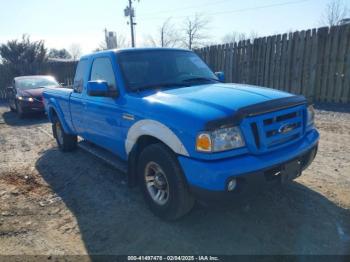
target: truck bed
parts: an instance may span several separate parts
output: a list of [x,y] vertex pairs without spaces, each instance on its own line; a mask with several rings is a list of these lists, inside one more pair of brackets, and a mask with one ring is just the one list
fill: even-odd
[[72,130],[73,126],[70,109],[70,102],[69,104],[71,94],[73,93],[73,89],[65,88],[46,88],[43,93],[44,104],[47,112],[49,111],[47,109],[48,103],[54,104],[58,114],[59,114],[62,119],[63,117],[65,121],[62,123],[66,123],[67,127],[68,128]]

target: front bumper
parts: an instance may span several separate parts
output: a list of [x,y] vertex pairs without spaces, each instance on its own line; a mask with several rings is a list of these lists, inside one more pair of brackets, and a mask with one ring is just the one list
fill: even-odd
[[299,158],[302,162],[302,168],[305,169],[312,161],[316,154],[319,137],[319,134],[315,128],[307,133],[303,139],[294,144],[284,148],[261,155],[248,154],[226,159],[211,161],[203,161],[180,156],[178,158],[190,187],[196,191],[211,191],[214,193],[226,192],[228,181],[232,178],[241,178],[237,181],[245,181],[246,184],[250,180],[250,177],[255,177],[254,180],[264,180],[265,174],[272,172],[282,167],[285,163]]
[[45,111],[44,104],[40,101],[41,102],[37,101],[32,102],[26,101],[19,101],[19,104],[24,112],[43,112]]

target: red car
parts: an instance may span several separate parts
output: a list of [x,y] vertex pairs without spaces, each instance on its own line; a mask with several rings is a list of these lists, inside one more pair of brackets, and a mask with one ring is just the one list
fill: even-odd
[[14,78],[12,86],[8,88],[8,100],[11,111],[16,111],[19,117],[23,117],[27,112],[44,112],[44,107],[42,99],[42,93],[45,87],[60,87],[60,84],[56,81],[54,77],[50,76],[22,76]]

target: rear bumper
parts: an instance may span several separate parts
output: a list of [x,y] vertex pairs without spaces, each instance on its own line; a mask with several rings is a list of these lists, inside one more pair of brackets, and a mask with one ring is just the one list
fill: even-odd
[[248,184],[257,184],[260,186],[265,182],[269,182],[268,174],[282,168],[286,163],[297,159],[302,162],[302,169],[305,169],[312,161],[316,155],[319,135],[315,128],[306,134],[304,138],[296,143],[285,148],[274,151],[267,154],[257,155],[249,154],[227,159],[212,161],[203,161],[179,156],[179,161],[182,167],[188,183],[193,192],[207,192],[211,194],[220,194],[226,192],[228,181],[233,178],[238,178],[237,190]]

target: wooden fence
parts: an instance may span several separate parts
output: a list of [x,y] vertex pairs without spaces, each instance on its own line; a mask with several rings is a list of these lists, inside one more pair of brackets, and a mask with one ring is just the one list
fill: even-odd
[[247,40],[229,44],[217,45],[201,48],[196,51],[214,71],[225,71],[226,82],[243,83],[270,87],[302,95],[315,102],[333,102],[350,103],[350,25],[343,25],[330,28],[326,27],[280,35],[258,38],[253,41]]

